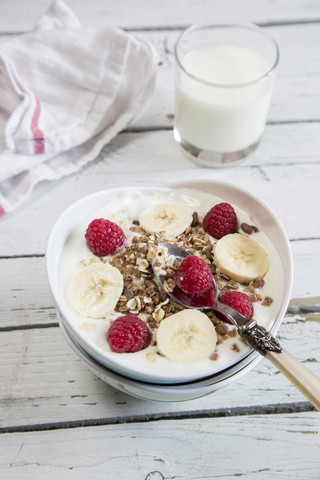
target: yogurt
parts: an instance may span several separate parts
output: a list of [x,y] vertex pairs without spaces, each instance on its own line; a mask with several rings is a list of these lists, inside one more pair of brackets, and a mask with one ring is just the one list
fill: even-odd
[[[93,355],[98,351],[100,356],[106,358],[106,366],[110,361],[116,371],[125,368],[132,372],[137,372],[154,377],[155,382],[165,382],[178,378],[182,381],[192,378],[199,378],[211,375],[227,368],[244,357],[250,352],[250,348],[236,336],[227,338],[217,346],[215,359],[210,358],[187,366],[172,362],[158,354],[157,346],[152,344],[145,349],[135,353],[126,353],[122,354],[111,352],[106,337],[106,333],[111,321],[122,315],[115,311],[108,313],[106,318],[96,319],[82,317],[73,310],[66,300],[66,290],[71,279],[79,267],[80,262],[89,262],[93,255],[86,246],[84,235],[88,224],[95,218],[107,218],[117,223],[123,228],[127,240],[129,244],[135,234],[131,229],[133,221],[137,219],[140,213],[154,205],[171,202],[180,204],[203,217],[208,210],[221,201],[227,201],[210,194],[191,189],[164,189],[158,188],[138,191],[130,190],[120,194],[115,198],[111,198],[109,202],[101,208],[94,212],[76,227],[72,231],[65,242],[60,260],[59,275],[60,297],[64,299],[68,321],[72,326],[86,342],[86,350]],[[270,296],[273,300],[271,305],[267,307],[258,302],[254,302],[254,317],[256,321],[267,328],[271,327],[279,311],[283,288],[283,277],[280,259],[271,240],[260,230],[251,235],[253,239],[265,247],[269,255],[270,261],[270,267],[265,277],[265,283],[259,292],[263,297]],[[250,213],[245,212],[234,205],[239,225],[243,222],[251,224]],[[233,348],[236,342],[237,348]]]

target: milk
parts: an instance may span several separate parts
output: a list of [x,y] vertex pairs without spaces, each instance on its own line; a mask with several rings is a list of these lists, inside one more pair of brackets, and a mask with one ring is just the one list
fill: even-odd
[[228,44],[214,44],[191,50],[181,61],[184,68],[191,76],[180,70],[178,75],[176,89],[176,122],[175,127],[182,140],[201,150],[224,153],[242,150],[258,142],[263,132],[269,106],[271,93],[271,78],[267,77],[257,81],[271,69],[262,57],[249,48]]

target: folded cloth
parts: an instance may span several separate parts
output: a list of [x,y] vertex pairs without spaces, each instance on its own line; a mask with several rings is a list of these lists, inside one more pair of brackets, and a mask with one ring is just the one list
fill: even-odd
[[153,48],[145,39],[129,34],[118,28],[95,29],[83,27],[76,16],[61,0],[54,2],[36,25],[33,31],[1,45],[0,52],[0,216],[18,206],[30,193],[35,185],[42,180],[53,180],[76,171],[97,156],[103,147],[107,143],[139,115],[152,94],[156,75],[156,56]]

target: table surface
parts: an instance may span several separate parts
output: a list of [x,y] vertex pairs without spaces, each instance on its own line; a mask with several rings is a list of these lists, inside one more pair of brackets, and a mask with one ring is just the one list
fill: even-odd
[[[278,335],[283,345],[314,372],[320,376],[320,299],[319,292],[320,246],[319,186],[320,170],[320,5],[318,0],[242,0],[201,0],[146,1],[69,0],[68,4],[87,26],[117,26],[149,39],[158,51],[159,60],[155,93],[147,109],[139,119],[104,147],[99,157],[83,170],[60,181],[40,184],[21,207],[1,219],[0,232],[1,331],[0,398],[0,476],[4,479],[131,479],[135,480],[244,478],[249,479],[320,479],[319,435],[320,419],[312,405],[264,358],[246,375],[229,386],[201,399],[178,403],[159,403],[136,399],[115,390],[96,378],[68,346],[58,326],[52,297],[47,283],[44,256],[48,234],[54,221],[71,202],[98,190],[122,186],[162,185],[170,180],[215,179],[235,183],[260,196],[278,215],[289,237],[294,259],[294,282],[291,301]],[[274,35],[280,47],[281,59],[267,124],[261,145],[255,155],[241,166],[227,169],[202,169],[178,153],[172,135],[173,107],[173,50],[175,41],[182,30],[192,23],[230,17],[255,22]],[[0,0],[0,40],[4,41],[30,30],[49,4],[49,0]]]

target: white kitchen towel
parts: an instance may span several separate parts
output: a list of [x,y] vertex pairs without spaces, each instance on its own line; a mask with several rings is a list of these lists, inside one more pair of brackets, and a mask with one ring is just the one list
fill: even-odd
[[103,146],[138,116],[152,95],[156,73],[156,55],[154,49],[145,39],[116,28],[93,29],[84,27],[66,4],[59,0],[54,2],[37,23],[33,31],[0,45],[0,216],[18,206],[30,193],[35,185],[42,180],[53,180],[76,171],[98,155]]

